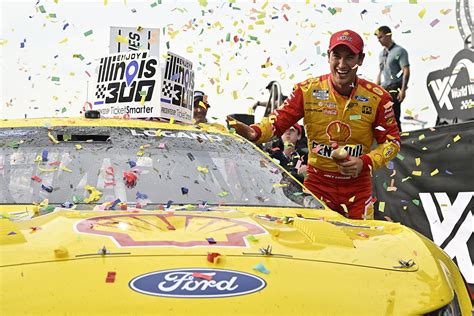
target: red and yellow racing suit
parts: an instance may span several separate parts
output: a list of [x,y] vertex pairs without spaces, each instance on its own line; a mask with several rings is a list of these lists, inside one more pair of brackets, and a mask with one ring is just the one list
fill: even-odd
[[[391,96],[382,87],[358,77],[349,97],[341,96],[333,87],[330,73],[316,78],[312,78],[296,85],[290,97],[283,103],[281,107],[260,123],[251,126],[258,134],[257,143],[267,142],[274,136],[280,136],[303,117],[308,143],[309,152],[308,165],[308,175],[304,182],[305,186],[321,199],[332,209],[350,218],[359,219],[373,219],[371,171],[380,167],[396,156],[400,148],[400,137],[393,110]],[[332,150],[331,143],[336,143],[346,149],[352,157],[360,157],[364,165],[363,170],[357,178],[339,174],[336,162],[330,157]],[[378,145],[371,150],[374,137]]]

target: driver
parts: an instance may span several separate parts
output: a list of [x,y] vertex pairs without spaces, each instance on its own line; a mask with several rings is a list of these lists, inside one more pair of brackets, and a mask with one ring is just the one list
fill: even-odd
[[[269,141],[273,136],[280,136],[291,126],[303,118],[308,141],[309,156],[307,170],[308,174],[304,182],[305,186],[332,209],[351,219],[373,219],[373,207],[371,171],[380,167],[396,156],[400,148],[400,140],[399,131],[394,115],[392,98],[383,88],[357,76],[358,67],[362,65],[365,55],[363,51],[364,44],[360,35],[351,30],[343,30],[333,34],[330,39],[328,54],[330,73],[298,83],[290,96],[282,105],[260,123],[249,126],[237,121],[231,117],[227,118],[230,125],[242,136],[258,144]],[[345,159],[337,161],[331,158],[331,153],[337,146],[345,148],[349,155]],[[374,137],[378,145],[371,150]]]

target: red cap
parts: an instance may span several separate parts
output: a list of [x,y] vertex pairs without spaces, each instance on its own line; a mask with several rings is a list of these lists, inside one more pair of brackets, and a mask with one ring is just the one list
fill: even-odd
[[296,129],[298,131],[299,135],[302,135],[302,127],[297,123],[295,123],[292,127]]
[[332,51],[336,46],[340,45],[344,45],[348,47],[353,53],[357,54],[363,51],[364,43],[362,39],[359,34],[351,30],[343,30],[333,34],[330,39],[329,51]]

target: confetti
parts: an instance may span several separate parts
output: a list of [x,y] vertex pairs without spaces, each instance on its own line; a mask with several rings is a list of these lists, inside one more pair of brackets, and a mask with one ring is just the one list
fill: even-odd
[[213,253],[208,253],[207,256],[207,261],[211,263],[217,263],[221,254],[219,253],[211,252]]
[[211,238],[206,238],[206,240],[207,240],[209,244],[216,244],[217,242],[213,239],[215,238],[209,237]]
[[359,114],[355,115],[350,115],[349,118],[351,120],[359,120],[361,119],[361,115],[357,115]]
[[210,173],[209,172],[208,168],[199,166],[197,168],[198,172],[200,172],[204,174]]
[[54,136],[54,134],[53,136],[49,130],[48,133],[48,137],[53,143],[58,144],[59,142]]
[[35,175],[36,176],[32,176],[31,179],[37,182],[41,182],[43,180],[41,178]]
[[451,12],[451,9],[441,9],[440,12],[441,14],[446,15]]
[[439,23],[441,21],[438,19],[434,19],[430,24],[431,27],[433,27]]
[[96,188],[89,185],[85,185],[84,189],[89,192],[89,197],[84,199],[84,202],[89,203],[98,201],[101,198],[102,192],[98,191]]
[[108,272],[107,275],[105,282],[108,283],[113,283],[115,282],[116,272]]
[[422,171],[412,171],[412,175],[417,176],[422,176]]
[[261,263],[259,263],[253,267],[253,269],[260,272],[265,274],[269,274],[270,272],[269,270],[265,268],[265,266]]
[[60,170],[67,172],[72,173],[72,170],[64,166],[62,166],[61,165]]
[[223,191],[219,193],[218,196],[221,197],[225,197],[229,195],[229,192],[225,191]]
[[115,38],[115,41],[121,43],[128,44],[128,39],[126,37],[119,35],[118,34]]
[[461,136],[460,135],[456,135],[453,139],[454,142],[456,142],[460,140],[461,138]]
[[84,32],[84,36],[87,36],[85,37],[92,35],[93,33],[93,31],[91,30]]
[[426,13],[426,8],[423,8],[418,14],[418,16],[422,19]]
[[214,278],[210,275],[209,275],[195,272],[191,275],[195,278],[197,278],[204,279],[210,281]]
[[136,193],[136,199],[148,199],[148,195],[144,193],[142,193],[138,191]]
[[48,186],[43,184],[41,185],[41,189],[44,189],[42,190],[49,192],[47,193],[51,193],[53,192],[53,188],[52,186]]
[[370,237],[367,233],[363,232],[358,232],[357,235],[364,238],[369,238]]
[[384,212],[385,206],[385,202],[381,201],[379,203],[379,209],[377,209],[381,212]]
[[343,209],[346,214],[348,213],[348,209],[346,205],[344,204],[340,204],[340,205]]
[[415,157],[415,162],[416,166],[419,166],[421,162],[421,160],[418,156],[416,159]]
[[433,176],[439,173],[439,171],[440,170],[437,169],[433,170],[430,174],[430,176]]
[[420,201],[418,199],[414,199],[412,200],[413,204],[414,204],[418,206],[420,205]]
[[247,240],[252,242],[256,242],[259,240],[253,235],[247,235],[246,238]]

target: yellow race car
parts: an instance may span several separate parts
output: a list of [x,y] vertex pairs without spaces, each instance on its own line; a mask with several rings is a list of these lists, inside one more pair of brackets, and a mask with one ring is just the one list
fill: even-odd
[[258,148],[240,137],[207,125],[193,126],[141,120],[97,119],[72,118],[68,119],[42,119],[4,120],[0,122],[0,315],[67,315],[312,315],[471,315],[472,305],[464,282],[455,264],[444,252],[425,237],[398,223],[349,220],[327,208]]

